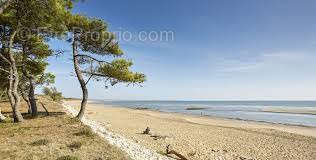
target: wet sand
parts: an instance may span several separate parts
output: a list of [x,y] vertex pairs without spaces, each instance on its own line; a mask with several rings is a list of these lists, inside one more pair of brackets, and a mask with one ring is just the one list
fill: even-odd
[[[86,114],[88,118],[103,123],[111,131],[121,135],[159,153],[164,152],[166,145],[170,144],[171,148],[193,160],[203,159],[260,159],[264,160],[269,159],[273,160],[277,159],[302,160],[312,160],[316,159],[316,128],[310,127],[284,125],[227,119],[186,115],[174,113],[166,113],[148,110],[140,110],[108,106],[106,107],[89,103]],[[80,101],[75,100],[64,102],[71,106],[80,107]],[[151,131],[151,135],[146,135],[142,134],[146,127],[150,127]]]
[[316,115],[316,109],[309,109],[303,108],[305,109],[295,108],[269,108],[262,110],[265,112],[282,113],[297,114],[303,114],[312,115]]

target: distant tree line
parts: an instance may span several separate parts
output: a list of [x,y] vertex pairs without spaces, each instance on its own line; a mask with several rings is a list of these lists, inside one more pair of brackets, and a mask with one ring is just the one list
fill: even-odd
[[[14,122],[23,122],[23,117],[20,111],[21,98],[29,105],[29,112],[34,118],[38,115],[35,91],[38,86],[45,86],[43,92],[54,100],[60,100],[62,96],[54,87],[47,87],[54,83],[55,74],[45,72],[48,65],[48,58],[57,54],[68,54],[64,51],[54,50],[49,46],[48,42],[54,39],[58,39],[67,42],[72,49],[73,67],[82,91],[82,99],[81,108],[77,118],[81,119],[84,115],[88,97],[88,90],[87,85],[92,81],[103,81],[106,87],[115,85],[119,83],[135,84],[139,85],[145,81],[145,74],[130,71],[133,62],[122,58],[123,53],[115,39],[115,35],[108,31],[108,26],[103,20],[72,13],[72,8],[80,1],[74,0],[8,0],[0,4],[0,71],[0,100],[6,98],[11,104]],[[3,117],[0,107],[0,118]]]

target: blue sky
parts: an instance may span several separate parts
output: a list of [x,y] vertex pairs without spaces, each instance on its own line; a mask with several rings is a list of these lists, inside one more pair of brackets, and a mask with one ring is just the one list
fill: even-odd
[[[121,0],[103,1],[89,0],[76,6],[74,12],[104,19],[109,25],[111,31],[118,31],[129,32],[136,36],[142,31],[151,32],[170,31],[174,32],[174,39],[170,41],[136,41],[134,36],[132,41],[121,41],[121,47],[125,53],[125,57],[134,60],[133,70],[143,72],[147,75],[147,82],[141,87],[128,87],[121,85],[105,89],[101,83],[89,83],[90,98],[100,99],[133,100],[316,100],[316,57],[314,53],[316,49],[316,0],[304,0],[300,1],[294,0],[266,0],[262,1],[252,0],[158,0],[137,0],[131,1]],[[54,48],[63,49],[67,51],[63,57],[50,59],[49,71],[56,74],[56,87],[63,92],[66,97],[80,97],[81,91],[78,83],[72,72],[71,53],[71,48],[69,44],[62,42],[51,42]]]

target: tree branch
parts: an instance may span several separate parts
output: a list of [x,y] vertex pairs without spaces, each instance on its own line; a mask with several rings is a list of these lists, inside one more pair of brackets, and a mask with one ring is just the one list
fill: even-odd
[[99,63],[101,63],[112,64],[106,61],[99,60],[91,56],[82,54],[79,54],[75,56],[75,58],[78,57],[84,57],[89,58]]
[[91,76],[106,77],[110,77],[107,75],[98,73],[86,71],[80,71],[85,74],[89,74]]
[[10,72],[0,67],[0,70],[5,72],[9,74],[10,74]]
[[11,65],[11,62],[1,54],[0,53],[0,57],[6,62],[10,65]]
[[85,85],[87,85],[93,76],[94,75],[90,75],[89,79],[85,82]]

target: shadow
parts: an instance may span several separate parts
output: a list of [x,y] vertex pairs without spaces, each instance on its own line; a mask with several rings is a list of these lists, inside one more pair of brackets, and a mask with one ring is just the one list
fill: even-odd
[[34,117],[33,118],[32,114],[28,113],[22,113],[23,118],[26,119],[42,118],[49,117],[56,117],[66,115],[66,113],[64,112],[38,112],[38,116]]
[[148,134],[140,133],[136,133],[136,134],[141,135],[150,135]]
[[[32,114],[25,112],[23,113],[22,114],[23,118],[26,119],[42,118],[47,117],[56,117],[66,115],[66,113],[64,112],[38,112],[38,116],[36,117],[32,117]],[[13,118],[12,112],[3,112],[1,113],[7,117]]]

